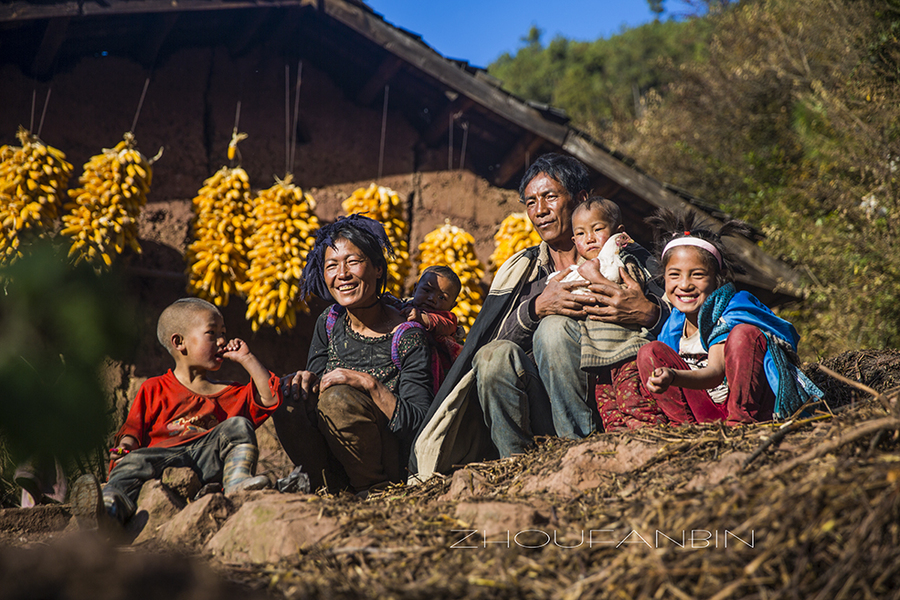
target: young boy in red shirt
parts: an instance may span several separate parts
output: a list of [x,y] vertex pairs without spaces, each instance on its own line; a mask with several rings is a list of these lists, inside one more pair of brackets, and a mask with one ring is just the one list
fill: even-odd
[[[226,342],[224,319],[214,304],[195,298],[182,298],[166,308],[158,319],[157,338],[175,360],[175,368],[160,376],[148,379],[140,388],[125,423],[116,435],[116,446],[109,451],[113,462],[108,482],[101,491],[97,478],[89,474],[77,479],[72,491],[75,516],[89,525],[105,513],[124,524],[134,513],[143,482],[160,477],[166,467],[188,467],[197,472],[203,483],[222,483],[226,494],[245,489],[262,489],[270,484],[265,476],[253,476],[258,455],[255,431],[280,404],[279,378],[264,367],[242,340],[236,338]],[[252,378],[247,385],[210,380],[208,374],[218,370],[226,359],[240,364]]]

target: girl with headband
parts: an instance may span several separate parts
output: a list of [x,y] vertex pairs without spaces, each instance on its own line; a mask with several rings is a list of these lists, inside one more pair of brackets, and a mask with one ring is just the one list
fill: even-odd
[[666,296],[673,309],[657,340],[641,347],[637,360],[640,376],[651,396],[673,424],[724,421],[730,425],[788,418],[810,400],[823,394],[797,367],[797,332],[790,323],[778,317],[749,292],[736,290],[732,282],[734,272],[744,272],[732,259],[721,240],[723,236],[749,233],[749,228],[741,222],[729,221],[715,232],[693,212],[679,214],[662,209],[647,221],[663,233],[658,238],[660,264]]

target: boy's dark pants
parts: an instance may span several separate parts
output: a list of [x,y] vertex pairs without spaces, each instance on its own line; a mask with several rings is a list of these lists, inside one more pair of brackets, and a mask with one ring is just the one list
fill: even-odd
[[202,437],[181,446],[164,448],[139,448],[124,456],[112,470],[108,482],[103,490],[104,502],[111,513],[123,522],[134,514],[137,500],[144,482],[159,478],[167,467],[190,467],[199,475],[203,484],[222,481],[223,469],[226,457],[238,444],[257,444],[254,427],[250,421],[243,417],[232,417],[219,424]]

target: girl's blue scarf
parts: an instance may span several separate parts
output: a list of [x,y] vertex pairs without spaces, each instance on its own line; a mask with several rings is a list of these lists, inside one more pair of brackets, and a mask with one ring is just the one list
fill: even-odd
[[[823,397],[823,393],[797,366],[796,350],[799,337],[791,324],[777,316],[750,293],[743,291],[738,292],[731,283],[719,288],[709,296],[701,307],[698,317],[698,326],[703,347],[708,351],[710,346],[723,342],[733,327],[739,324],[750,324],[761,330],[766,337],[767,349],[764,365],[768,382],[777,395],[774,413],[775,419],[783,419],[791,416],[811,399]],[[671,314],[658,338],[678,352],[686,315],[673,308]]]

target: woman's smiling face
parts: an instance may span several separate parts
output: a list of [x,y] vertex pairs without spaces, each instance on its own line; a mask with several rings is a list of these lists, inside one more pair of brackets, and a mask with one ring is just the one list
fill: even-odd
[[710,271],[708,265],[701,253],[706,251],[695,247],[687,246],[679,246],[671,249],[666,255],[664,274],[666,296],[676,309],[695,319],[702,305],[712,292],[717,288],[716,279],[716,273]]
[[378,293],[378,280],[382,274],[382,269],[373,265],[372,261],[353,243],[343,238],[337,238],[334,247],[326,247],[324,255],[324,279],[329,292],[337,303],[346,308],[367,307],[376,301]]

